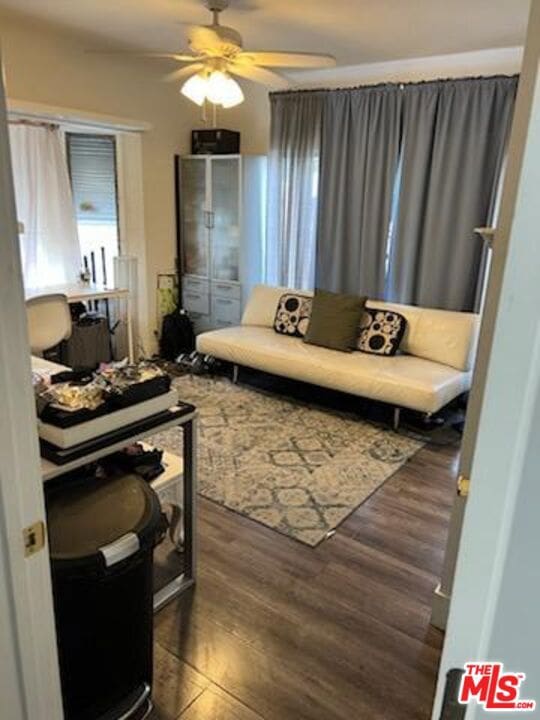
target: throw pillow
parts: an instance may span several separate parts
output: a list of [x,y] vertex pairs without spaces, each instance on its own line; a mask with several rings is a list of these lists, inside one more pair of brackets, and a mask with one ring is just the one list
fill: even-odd
[[373,308],[365,308],[360,325],[360,332],[357,346],[360,351],[367,353],[386,356],[394,356],[397,352],[406,329],[407,322],[405,317],[397,312]]
[[354,349],[358,334],[358,329],[366,298],[358,296],[334,293],[317,289],[313,299],[310,323],[304,341],[311,344],[318,345],[332,349],[348,352]]
[[286,293],[280,297],[274,321],[274,330],[278,333],[298,337],[304,337],[309,324],[312,306],[312,297],[290,293]]

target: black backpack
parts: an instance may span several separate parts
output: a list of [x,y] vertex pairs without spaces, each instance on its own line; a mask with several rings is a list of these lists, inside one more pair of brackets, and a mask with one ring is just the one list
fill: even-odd
[[174,362],[181,353],[191,353],[195,348],[195,337],[192,323],[185,310],[177,310],[163,317],[161,337],[160,340],[160,357]]

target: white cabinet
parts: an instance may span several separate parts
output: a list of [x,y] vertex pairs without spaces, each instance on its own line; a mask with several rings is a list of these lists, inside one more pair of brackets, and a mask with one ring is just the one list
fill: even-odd
[[214,324],[218,327],[230,326],[239,324],[241,313],[240,301],[228,298],[224,298],[219,296],[212,296],[212,316]]
[[193,318],[197,333],[209,329],[239,324],[244,304],[254,284],[261,281],[265,226],[266,182],[266,158],[262,156],[218,155],[197,155],[177,158],[177,186],[179,217],[179,236],[181,255],[183,305]]

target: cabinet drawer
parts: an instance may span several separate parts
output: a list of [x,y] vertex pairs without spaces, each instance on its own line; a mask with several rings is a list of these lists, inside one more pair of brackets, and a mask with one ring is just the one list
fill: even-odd
[[195,292],[205,294],[209,294],[209,284],[208,280],[202,279],[192,276],[184,275],[182,279],[182,283],[184,291]]
[[212,304],[212,310],[213,322],[220,325],[238,325],[240,322],[241,312],[239,300],[229,298],[213,297]]
[[212,281],[212,294],[217,297],[226,298],[231,298],[239,300],[241,299],[241,288],[240,284],[235,283],[231,283],[224,281]]
[[209,295],[206,293],[188,290],[184,289],[183,296],[183,305],[188,312],[203,314],[208,314],[210,310]]

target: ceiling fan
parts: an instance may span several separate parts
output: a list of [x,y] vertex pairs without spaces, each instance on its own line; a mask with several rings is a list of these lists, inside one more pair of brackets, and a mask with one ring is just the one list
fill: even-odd
[[332,55],[297,52],[248,51],[243,49],[242,37],[235,29],[220,24],[220,13],[229,7],[229,0],[204,0],[204,4],[213,15],[212,23],[208,25],[190,26],[188,34],[189,53],[136,53],[144,56],[173,59],[183,65],[164,78],[168,81],[177,81],[188,76],[181,88],[181,93],[197,104],[202,106],[206,101],[227,108],[239,104],[245,99],[241,87],[231,76],[234,75],[260,83],[272,89],[284,89],[290,86],[289,81],[272,68],[317,68],[334,66],[336,62]]

